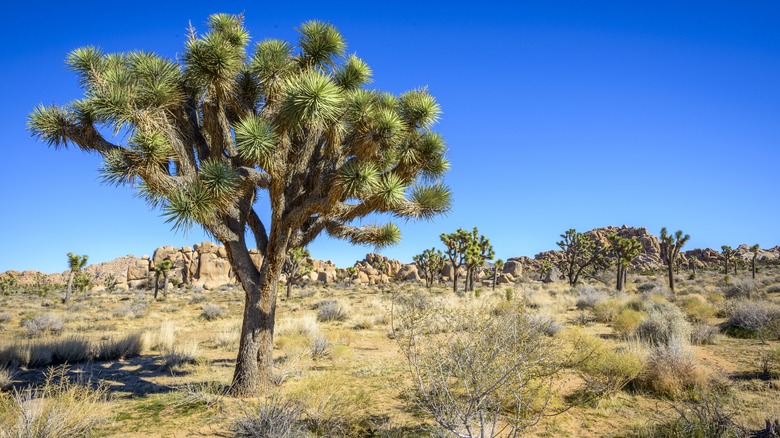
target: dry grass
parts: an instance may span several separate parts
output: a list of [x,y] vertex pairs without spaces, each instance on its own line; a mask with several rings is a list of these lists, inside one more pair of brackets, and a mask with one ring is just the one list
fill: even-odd
[[[655,422],[653,411],[671,399],[683,400],[699,391],[725,391],[740,423],[759,426],[765,416],[780,417],[780,398],[774,397],[778,370],[780,343],[767,331],[763,341],[719,335],[716,328],[732,316],[740,301],[723,297],[727,289],[722,273],[703,270],[691,281],[681,272],[676,299],[667,292],[663,275],[644,276],[631,273],[623,294],[598,284],[573,289],[562,283],[544,284],[525,278],[519,284],[483,289],[481,294],[454,294],[449,285],[435,286],[431,292],[415,284],[350,287],[339,286],[295,288],[292,299],[279,301],[274,343],[274,377],[278,403],[290,402],[301,408],[295,434],[342,436],[430,436],[433,419],[414,410],[408,393],[409,369],[399,347],[409,310],[424,312],[437,307],[448,309],[479,307],[496,318],[516,307],[533,316],[549,341],[558,343],[567,365],[554,384],[563,390],[550,403],[561,408],[577,394],[584,403],[557,417],[545,418],[525,431],[525,436],[603,436]],[[0,386],[36,384],[54,358],[77,358],[88,350],[93,357],[123,359],[119,362],[81,365],[72,371],[108,381],[116,396],[99,402],[94,411],[112,412],[112,421],[92,423],[95,436],[169,436],[231,434],[230,422],[246,414],[254,424],[264,424],[259,406],[252,400],[237,401],[221,393],[231,378],[241,326],[242,291],[227,288],[215,291],[173,290],[164,303],[152,302],[150,294],[96,292],[73,304],[19,295],[0,298],[10,316],[0,326]],[[780,295],[770,291],[779,284],[777,272],[771,271],[757,281],[749,302],[768,308],[780,304]],[[463,332],[469,324],[455,322],[448,311],[432,315],[424,335],[447,339]],[[345,317],[318,321],[317,314],[329,301],[341,306]],[[207,302],[224,309],[223,317],[210,321],[200,317]],[[593,342],[589,357],[586,343],[577,344],[570,335],[574,328]],[[8,418],[12,392],[0,392],[5,404],[1,414]],[[24,323],[42,315],[31,332]],[[590,391],[574,394],[586,382]],[[761,358],[766,358],[768,373],[763,373]],[[126,310],[143,309],[137,318]],[[682,348],[676,349],[675,339],[684,339]],[[59,319],[61,325],[38,324]]]

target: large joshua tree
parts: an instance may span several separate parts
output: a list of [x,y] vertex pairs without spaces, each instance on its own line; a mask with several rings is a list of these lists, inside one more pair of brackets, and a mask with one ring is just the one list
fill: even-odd
[[[134,185],[149,203],[160,206],[173,227],[186,228],[197,224],[225,246],[231,266],[245,292],[244,316],[232,387],[233,394],[243,396],[261,394],[272,379],[272,354],[277,285],[288,249],[304,247],[322,232],[354,243],[384,246],[400,240],[400,229],[393,224],[367,226],[360,221],[374,213],[387,213],[402,219],[428,219],[449,209],[450,191],[439,181],[448,168],[443,137],[431,130],[441,110],[425,88],[395,96],[365,88],[373,73],[366,63],[354,55],[346,56],[344,39],[332,25],[317,21],[305,22],[299,29],[298,48],[281,40],[264,40],[251,47],[242,16],[218,14],[209,17],[207,33],[199,35],[192,29],[181,57],[173,61],[148,52],[106,54],[96,47],[78,48],[67,57],[67,65],[78,75],[86,96],[65,106],[38,106],[29,117],[30,132],[55,148],[74,145],[83,150],[100,154],[104,158],[103,175],[108,183]],[[250,258],[249,247],[255,245],[263,256],[259,266]],[[116,132],[115,138],[105,138],[103,132]],[[127,137],[125,146],[114,142]]]
[[609,261],[606,256],[606,248],[598,244],[586,234],[578,232],[574,229],[570,229],[559,236],[563,239],[556,243],[562,251],[562,257],[556,261],[556,265],[570,286],[575,286],[578,282],[581,275],[593,275],[595,271],[608,267]]
[[660,235],[660,248],[661,258],[667,269],[669,285],[670,290],[674,293],[675,292],[674,271],[674,267],[679,256],[681,249],[690,238],[688,234],[683,235],[681,230],[676,231],[674,235],[668,234],[666,227],[662,227]]

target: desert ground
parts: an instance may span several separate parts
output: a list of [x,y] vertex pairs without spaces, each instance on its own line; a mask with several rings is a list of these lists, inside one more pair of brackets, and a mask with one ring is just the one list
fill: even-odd
[[[34,427],[62,428],[51,436],[183,437],[188,436],[268,436],[268,422],[294,421],[292,436],[446,436],[420,395],[427,388],[414,384],[434,373],[430,360],[454,339],[466,339],[472,351],[492,355],[477,366],[476,379],[490,377],[493,365],[508,346],[521,351],[530,342],[542,349],[543,371],[523,381],[499,380],[524,407],[497,416],[495,436],[509,435],[513,423],[524,436],[552,437],[557,436],[742,436],[765,427],[765,420],[780,418],[778,387],[780,376],[780,267],[763,265],[754,281],[748,269],[725,278],[721,268],[700,269],[694,280],[686,269],[678,272],[676,295],[669,292],[664,272],[630,272],[624,292],[615,292],[609,272],[575,287],[559,281],[544,284],[530,271],[513,283],[492,288],[487,281],[472,292],[453,292],[451,282],[428,289],[417,281],[367,286],[311,284],[294,288],[288,300],[280,287],[275,340],[275,385],[264,399],[237,399],[226,395],[234,365],[243,308],[243,291],[235,284],[208,291],[193,286],[173,287],[156,302],[150,290],[139,289],[77,293],[71,304],[63,304],[61,290],[44,294],[9,292],[0,298],[1,436],[23,436]],[[506,314],[540,336],[486,350],[472,343],[501,338],[511,327],[470,322],[506,321]],[[725,435],[699,434],[717,421]],[[410,340],[422,350],[410,360]],[[453,394],[469,394],[453,383]]]

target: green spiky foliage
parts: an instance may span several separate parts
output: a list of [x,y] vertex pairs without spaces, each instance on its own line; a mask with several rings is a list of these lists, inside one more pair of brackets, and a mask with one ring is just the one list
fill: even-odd
[[416,255],[413,258],[415,264],[423,275],[426,283],[426,287],[430,289],[435,281],[437,281],[445,262],[444,254],[441,251],[434,248],[423,250],[423,253]]
[[440,238],[445,247],[444,254],[451,265],[453,270],[453,292],[457,292],[457,285],[460,274],[459,269],[465,265],[466,251],[469,245],[471,233],[458,227],[455,233],[441,233]]
[[756,265],[760,247],[759,248],[759,244],[755,244],[750,248],[753,255],[751,261],[752,278],[755,279],[756,277],[757,267]]
[[628,269],[633,261],[641,252],[642,246],[635,237],[627,238],[619,236],[615,234],[610,234],[607,239],[609,243],[609,250],[615,258],[616,264],[616,291],[622,291],[626,281]]
[[[450,190],[441,181],[448,168],[445,141],[433,129],[441,110],[433,96],[424,87],[395,96],[369,89],[372,70],[357,57],[346,57],[346,45],[340,33],[330,24],[314,21],[300,25],[297,46],[280,40],[264,40],[252,46],[241,15],[215,14],[208,19],[208,30],[200,35],[193,29],[181,54],[173,61],[148,52],[107,54],[95,47],[78,48],[67,57],[67,64],[79,77],[85,97],[63,106],[37,106],[29,116],[28,126],[32,134],[55,148],[72,146],[104,157],[103,176],[107,183],[136,186],[144,200],[161,207],[165,218],[177,228],[200,226],[225,246],[231,266],[246,293],[244,317],[232,387],[234,395],[256,395],[272,385],[272,354],[277,285],[288,249],[302,248],[322,233],[354,243],[381,247],[399,242],[400,232],[396,224],[366,225],[366,217],[384,213],[402,220],[429,219],[450,209]],[[255,246],[264,257],[260,266],[254,265],[248,247]]]
[[492,290],[496,291],[495,290],[497,282],[498,274],[502,271],[504,267],[504,263],[502,259],[498,259],[494,262],[493,267],[493,271]]
[[546,281],[550,275],[553,268],[552,262],[546,259],[540,260],[538,265],[539,279],[541,281]]
[[667,269],[669,287],[672,293],[675,293],[674,268],[679,257],[681,249],[690,238],[688,234],[683,235],[681,230],[676,231],[674,235],[668,234],[666,227],[662,227],[659,240],[661,257],[662,261]]
[[[722,254],[724,258],[724,275],[728,275],[730,264],[730,262],[737,252],[732,247],[724,244],[721,248],[722,250]],[[735,275],[736,273],[736,266],[735,268]]]
[[80,271],[86,266],[88,259],[88,255],[77,255],[69,252],[67,255],[68,260],[69,274],[68,281],[66,289],[65,303],[70,302],[72,293],[72,289],[74,282],[75,278]]
[[167,291],[169,279],[169,274],[173,264],[170,259],[164,259],[157,264],[154,269],[155,275],[154,300],[157,300],[158,296],[158,289],[160,277],[162,276],[164,281],[163,288],[163,296],[167,299]]
[[293,248],[288,251],[282,270],[286,277],[286,299],[290,299],[293,285],[301,280],[305,274],[309,273],[313,270],[313,266],[306,261],[310,256],[309,250],[305,248]]
[[474,291],[474,279],[477,275],[479,270],[484,266],[486,261],[491,259],[495,256],[494,251],[489,239],[484,236],[479,234],[475,226],[469,236],[465,253],[464,264],[466,269],[465,288],[466,291]]
[[591,239],[589,235],[578,232],[574,229],[570,229],[560,236],[562,240],[556,243],[562,251],[562,257],[556,261],[556,265],[570,286],[574,286],[578,283],[581,276],[589,277],[594,275],[598,271],[609,267],[609,260],[606,255],[607,249],[599,245]]

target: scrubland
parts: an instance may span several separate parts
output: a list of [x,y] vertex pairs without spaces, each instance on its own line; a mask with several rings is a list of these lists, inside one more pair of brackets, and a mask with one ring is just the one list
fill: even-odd
[[149,290],[87,292],[65,305],[60,296],[13,293],[0,298],[0,436],[291,436],[452,436],[453,431],[465,436],[649,436],[746,436],[780,415],[780,267],[763,267],[755,281],[747,271],[727,278],[720,271],[700,270],[695,279],[681,270],[675,295],[668,290],[663,273],[631,273],[624,292],[616,292],[610,283],[591,280],[573,289],[564,283],[543,283],[524,276],[517,284],[479,287],[472,293],[456,293],[446,284],[429,289],[412,282],[371,286],[309,285],[294,288],[288,301],[280,290],[275,338],[275,384],[263,399],[237,399],[225,395],[233,371],[243,305],[243,291],[228,284],[213,292],[190,287],[172,289],[164,300],[154,301]]

